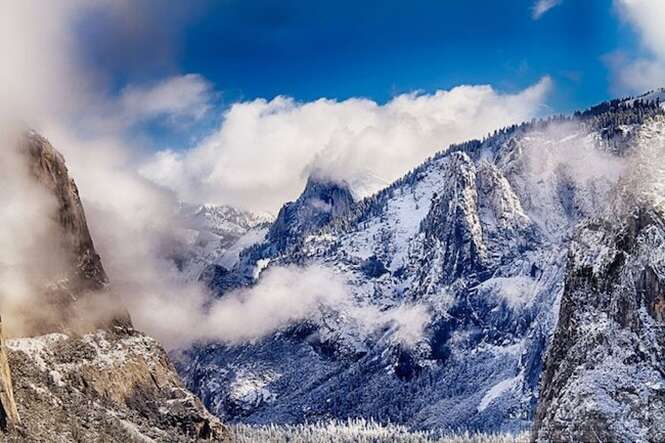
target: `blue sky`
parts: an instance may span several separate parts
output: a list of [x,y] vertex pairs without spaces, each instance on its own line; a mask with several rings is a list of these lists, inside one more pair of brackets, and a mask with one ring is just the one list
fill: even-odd
[[[415,90],[432,91],[462,84],[490,84],[506,93],[521,89],[548,74],[556,83],[556,92],[549,102],[553,112],[566,112],[591,105],[618,93],[612,87],[605,57],[616,50],[637,51],[633,30],[622,24],[610,0],[570,0],[562,2],[537,20],[532,17],[533,0],[482,1],[388,0],[349,1],[257,0],[249,1],[226,0],[206,2],[199,1],[187,9],[177,2],[161,13],[162,26],[173,31],[162,31],[134,49],[136,54],[119,54],[117,42],[107,36],[103,20],[92,20],[82,25],[91,49],[88,53],[93,63],[106,66],[117,88],[129,81],[143,81],[165,73],[199,73],[212,82],[226,104],[239,100],[287,95],[303,101],[323,97],[343,99],[360,95],[383,103],[396,94]],[[134,55],[141,66],[128,68],[126,58]]]
[[262,0],[249,2],[218,2],[186,34],[182,65],[186,71],[200,72],[226,92],[229,99],[263,97],[285,94],[306,101],[322,96],[340,98],[365,95],[382,103],[395,94],[412,90],[448,89],[459,84],[491,84],[507,92],[520,89],[549,74],[556,82],[559,94],[552,104],[556,111],[583,107],[608,97],[608,74],[601,56],[614,50],[624,37],[608,0],[569,1],[553,9],[537,21],[531,18],[532,0],[488,1],[352,1],[318,2],[291,0],[277,2]]

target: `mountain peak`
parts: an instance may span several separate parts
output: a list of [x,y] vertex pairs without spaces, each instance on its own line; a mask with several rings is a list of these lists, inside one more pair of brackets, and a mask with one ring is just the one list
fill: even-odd
[[306,235],[320,229],[335,219],[348,213],[354,202],[353,196],[347,184],[338,182],[318,176],[309,176],[304,190],[297,200],[285,204],[280,210],[276,220],[271,227],[267,237],[278,249],[282,250],[301,239]]

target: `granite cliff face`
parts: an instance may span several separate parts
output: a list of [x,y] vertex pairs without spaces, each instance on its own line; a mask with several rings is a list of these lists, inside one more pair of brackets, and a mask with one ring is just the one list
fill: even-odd
[[[0,399],[3,409],[1,439],[7,441],[42,441],[65,442],[96,441],[112,442],[143,441],[185,442],[203,440],[223,441],[226,437],[226,430],[183,385],[162,348],[156,341],[133,329],[130,317],[107,288],[109,282],[92,240],[76,185],[69,175],[62,156],[41,136],[31,132],[23,136],[17,148],[27,168],[25,172],[29,180],[37,184],[55,204],[44,223],[53,223],[52,247],[57,250],[62,264],[59,268],[58,281],[41,281],[35,299],[41,301],[39,312],[48,309],[49,317],[30,318],[30,306],[22,312],[33,333],[29,337],[1,340],[0,367]],[[94,297],[103,298],[110,313],[90,312],[89,303]]]
[[561,303],[559,322],[544,368],[540,402],[534,428],[533,438],[538,441],[665,441],[665,337],[663,330],[665,307],[664,261],[665,241],[665,221],[663,211],[641,206],[618,220],[604,218],[588,222],[579,229],[570,248],[565,290]]
[[645,442],[665,441],[665,334],[663,329],[665,317],[665,215],[662,196],[662,188],[665,177],[659,167],[665,145],[665,121],[656,118],[639,129],[634,148],[636,152],[629,173],[616,189],[610,209],[584,223],[577,229],[569,249],[565,283],[556,330],[544,367],[539,405],[532,436],[533,440],[571,442],[580,441]]
[[20,141],[19,151],[27,157],[27,164],[31,175],[48,193],[56,199],[57,209],[53,216],[54,220],[60,228],[59,240],[65,253],[71,261],[71,273],[68,280],[68,289],[73,293],[80,293],[85,290],[100,290],[108,283],[108,278],[103,268],[100,256],[96,253],[87,223],[77,186],[69,175],[63,156],[50,145],[48,141],[34,132],[29,132]]

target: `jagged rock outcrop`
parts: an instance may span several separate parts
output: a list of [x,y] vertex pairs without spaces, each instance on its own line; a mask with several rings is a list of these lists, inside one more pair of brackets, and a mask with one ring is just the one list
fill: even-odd
[[[17,174],[25,173],[55,203],[42,222],[55,225],[45,248],[55,248],[60,263],[58,281],[40,281],[34,287],[37,306],[26,306],[21,313],[30,327],[30,337],[10,339],[5,353],[5,339],[0,344],[0,400],[4,421],[10,424],[0,436],[0,441],[23,442],[79,442],[83,441],[130,442],[162,441],[166,442],[225,441],[228,434],[219,420],[210,414],[196,397],[186,390],[164,351],[156,341],[135,330],[126,311],[107,289],[109,282],[100,257],[95,250],[76,185],[69,176],[63,157],[42,137],[30,131],[19,141],[19,153],[26,161],[27,171],[16,170]],[[108,308],[111,312],[95,312],[95,297],[107,300],[98,306]]]
[[287,203],[281,208],[277,217],[268,233],[267,238],[277,251],[281,251],[290,246],[296,241],[328,224],[332,220],[343,216],[349,212],[353,202],[353,197],[347,186],[325,179],[310,177],[303,192],[296,201]]
[[665,338],[664,330],[665,296],[665,219],[662,211],[652,207],[639,207],[618,219],[608,218],[591,221],[580,228],[570,247],[564,294],[561,303],[559,321],[543,372],[541,394],[533,434],[534,440],[545,442],[607,441],[618,442],[646,442],[665,441]]
[[[421,278],[420,285],[424,287],[451,283],[464,274],[469,275],[475,271],[482,274],[487,251],[484,243],[481,223],[479,218],[476,167],[467,154],[460,152],[452,153],[441,168],[445,185],[432,199],[431,208],[422,223],[421,229],[425,235],[423,249],[430,257],[424,258],[436,267],[435,273],[425,268],[425,277]],[[434,276],[437,281],[427,281]]]

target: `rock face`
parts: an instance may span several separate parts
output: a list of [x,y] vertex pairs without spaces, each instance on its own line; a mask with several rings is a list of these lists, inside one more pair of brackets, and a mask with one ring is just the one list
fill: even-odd
[[[65,274],[58,282],[43,281],[43,292],[37,299],[47,303],[54,319],[50,322],[41,322],[34,330],[35,336],[2,341],[0,352],[0,399],[3,409],[4,434],[0,434],[1,441],[39,441],[66,442],[99,441],[109,442],[148,441],[182,442],[197,441],[224,441],[227,437],[226,430],[183,385],[164,351],[156,341],[134,330],[128,314],[121,308],[114,309],[109,315],[95,315],[91,318],[80,318],[92,313],[88,310],[81,310],[79,304],[96,297],[112,297],[105,289],[109,283],[100,258],[95,250],[75,183],[69,176],[63,158],[45,139],[34,133],[27,133],[20,143],[19,152],[27,158],[28,174],[56,203],[50,217],[57,227],[54,236],[55,244],[62,252]],[[81,335],[80,325],[85,325],[89,330]]]
[[540,400],[532,437],[536,441],[571,441],[653,442],[665,440],[665,364],[665,337],[663,326],[665,301],[664,268],[665,234],[664,202],[662,195],[665,177],[660,167],[665,146],[665,119],[657,118],[648,121],[637,130],[628,170],[612,194],[610,208],[585,222],[577,229],[569,248],[565,285],[557,326],[542,377]]
[[603,441],[648,442],[665,440],[665,337],[663,330],[665,306],[665,264],[662,259],[665,248],[665,220],[661,211],[643,207],[634,210],[621,220],[605,219],[589,222],[580,228],[571,244],[565,289],[561,304],[559,321],[543,374],[541,397],[534,429],[534,439],[538,441]]
[[57,211],[54,215],[55,220],[61,229],[60,241],[72,260],[72,277],[69,283],[72,292],[80,292],[84,290],[97,290],[103,288],[108,282],[108,278],[103,268],[100,257],[96,252],[87,224],[86,218],[76,185],[70,177],[62,155],[51,146],[48,141],[34,132],[30,132],[21,140],[19,149],[28,157],[28,164],[31,174],[57,201]]
[[92,441],[115,442],[168,442],[223,441],[227,432],[215,417],[209,414],[197,398],[185,389],[165,353],[155,340],[135,330],[99,330],[79,337],[57,333],[31,338],[13,339],[8,341],[9,364],[13,371],[16,401],[21,419],[20,427],[4,436],[7,441],[85,442]]
[[[86,319],[77,314],[77,305],[81,299],[85,299],[87,294],[103,291],[109,282],[100,258],[95,249],[77,187],[73,180],[69,175],[63,156],[51,146],[47,140],[34,132],[28,132],[19,141],[19,154],[25,158],[29,176],[45,191],[45,195],[54,200],[54,205],[43,224],[50,223],[53,227],[48,244],[43,245],[44,249],[51,249],[51,260],[59,263],[59,272],[56,276],[50,275],[42,278],[39,284],[39,294],[36,300],[42,307],[41,311],[49,314],[32,317],[31,333],[43,333],[57,331],[65,331],[79,321],[86,323]],[[131,321],[128,314],[118,303],[114,304],[119,307],[107,319],[106,323],[131,327]],[[107,293],[104,298],[112,298],[113,294]]]
[[310,177],[303,192],[296,201],[287,203],[281,208],[276,220],[271,226],[266,239],[276,250],[281,251],[299,240],[325,226],[332,220],[348,214],[353,203],[353,197],[347,186],[324,179]]

